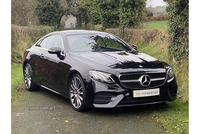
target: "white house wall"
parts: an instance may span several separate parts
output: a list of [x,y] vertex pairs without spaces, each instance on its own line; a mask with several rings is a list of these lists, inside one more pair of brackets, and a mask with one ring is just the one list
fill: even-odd
[[75,28],[76,26],[76,19],[77,21],[76,17],[72,16],[71,15],[68,19],[68,20],[65,21],[65,25],[64,28],[67,28],[65,29],[70,28]]

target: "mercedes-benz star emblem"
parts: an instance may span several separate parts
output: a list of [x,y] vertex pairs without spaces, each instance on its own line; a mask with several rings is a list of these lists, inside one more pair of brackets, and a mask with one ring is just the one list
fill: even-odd
[[151,82],[151,80],[149,76],[147,75],[142,75],[139,79],[141,85],[145,87],[149,86]]

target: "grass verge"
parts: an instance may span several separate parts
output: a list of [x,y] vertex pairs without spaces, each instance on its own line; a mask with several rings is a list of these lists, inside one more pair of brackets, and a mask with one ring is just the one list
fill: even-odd
[[22,93],[26,91],[24,87],[23,79],[22,66],[21,64],[12,63],[11,66],[11,102],[13,102],[17,100]]
[[189,120],[188,107],[188,103],[183,103],[180,99],[176,99],[178,100],[168,103],[167,104],[160,107],[155,111],[151,112],[151,115],[152,119],[157,121],[157,122],[161,123],[164,128],[165,128],[165,132],[168,134],[188,134],[189,132]]

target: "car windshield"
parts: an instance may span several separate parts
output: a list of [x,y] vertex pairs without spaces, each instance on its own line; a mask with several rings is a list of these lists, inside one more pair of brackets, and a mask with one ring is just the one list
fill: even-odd
[[100,34],[96,35],[92,34],[85,34],[83,35],[71,35],[67,36],[69,46],[71,51],[74,52],[93,52],[110,51],[129,51],[131,50],[127,44],[121,40],[114,36],[110,34]]

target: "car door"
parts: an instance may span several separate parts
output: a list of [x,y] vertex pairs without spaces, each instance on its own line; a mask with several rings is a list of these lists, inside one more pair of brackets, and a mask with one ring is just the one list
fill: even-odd
[[[65,82],[65,78],[67,77],[67,73],[69,69],[68,65],[64,63],[65,55],[64,44],[62,38],[59,34],[54,34],[56,35],[52,35],[48,42],[46,47],[46,51],[42,51],[44,52],[40,55],[43,55],[44,63],[46,63],[42,66],[45,68],[46,72],[44,73],[44,77],[42,80],[43,84],[48,87],[54,90],[61,92],[61,91],[63,87]],[[53,48],[57,47],[61,49],[61,56],[60,58],[57,54],[53,54],[48,51],[52,48]]]
[[46,72],[47,72],[47,69],[45,67],[46,62],[45,58],[43,54],[44,53],[47,51],[46,47],[48,42],[50,38],[50,36],[47,36],[41,39],[31,48],[32,52],[30,57],[31,57],[30,61],[29,61],[31,65],[33,72],[33,73],[35,80],[38,84],[43,84],[43,80]]

